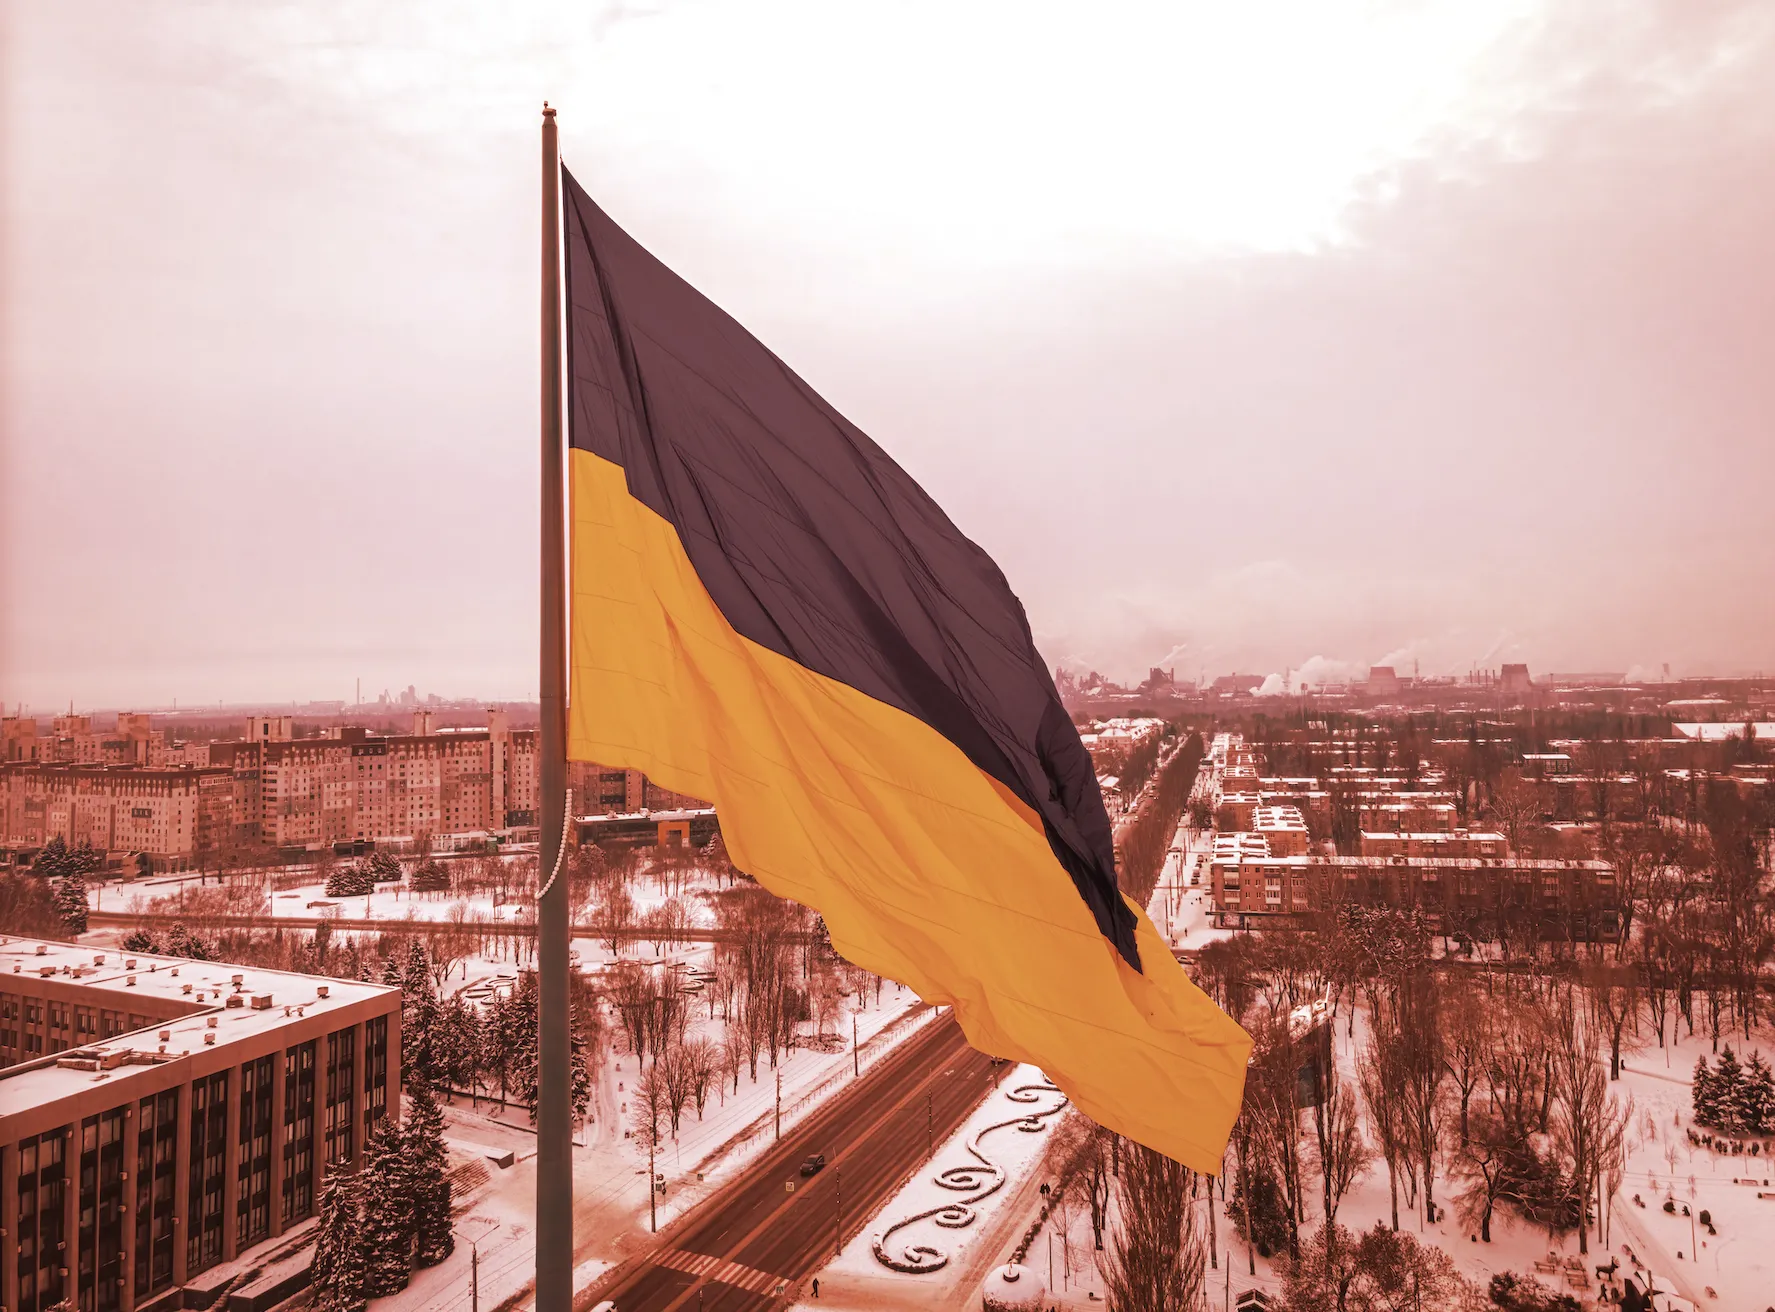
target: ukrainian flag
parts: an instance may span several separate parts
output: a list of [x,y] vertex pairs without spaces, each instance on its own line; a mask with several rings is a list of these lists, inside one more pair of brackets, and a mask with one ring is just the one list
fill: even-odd
[[844,957],[952,1009],[977,1049],[1037,1065],[1093,1120],[1198,1169],[1216,1172],[1240,1102],[1249,1038],[1186,977],[1145,914],[1118,890],[1111,828],[1089,758],[1037,651],[1022,607],[998,568],[899,466],[758,341],[624,233],[563,169],[571,569],[569,759],[640,769],[663,786],[713,801],[732,860],[770,890],[819,910]]

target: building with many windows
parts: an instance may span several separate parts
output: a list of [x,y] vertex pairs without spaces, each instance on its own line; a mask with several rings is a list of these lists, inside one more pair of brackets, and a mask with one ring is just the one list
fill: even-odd
[[366,1133],[399,1102],[400,993],[385,986],[27,939],[0,938],[0,1236],[0,1304],[9,1312],[45,1312],[63,1301],[78,1312],[128,1312],[180,1306],[179,1289],[310,1218],[327,1175],[357,1167]]
[[1613,867],[1604,861],[1461,856],[1391,856],[1253,855],[1219,847],[1219,836],[1210,869],[1215,925],[1232,928],[1304,922],[1306,918],[1347,905],[1418,909],[1433,927],[1453,931],[1471,921],[1520,916],[1559,926],[1582,942],[1616,927],[1621,893]]
[[207,767],[145,768],[133,766],[20,762],[0,765],[0,840],[10,847],[31,849],[60,837],[71,846],[89,845],[97,852],[147,853],[156,867],[166,871],[193,868],[228,841],[233,823],[233,776],[228,769]]

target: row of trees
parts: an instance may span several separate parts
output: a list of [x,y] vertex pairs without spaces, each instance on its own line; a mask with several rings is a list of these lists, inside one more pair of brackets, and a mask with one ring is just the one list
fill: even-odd
[[1705,1056],[1697,1060],[1692,1087],[1693,1113],[1695,1123],[1731,1134],[1741,1133],[1758,1135],[1775,1133],[1775,1075],[1759,1053],[1753,1053],[1748,1063],[1741,1064],[1728,1044],[1712,1067]]
[[1203,752],[1201,736],[1192,734],[1160,767],[1153,794],[1121,832],[1116,841],[1117,876],[1122,890],[1142,903],[1150,896],[1160,877],[1166,857],[1192,791]]
[[[1310,1198],[1325,1221],[1334,1223],[1343,1193],[1377,1163],[1387,1171],[1394,1230],[1402,1207],[1434,1221],[1439,1182],[1447,1181],[1462,1220],[1486,1243],[1499,1205],[1552,1228],[1579,1229],[1582,1250],[1592,1223],[1600,1235],[1631,1144],[1632,1103],[1611,1094],[1609,1053],[1624,1042],[1629,1002],[1613,978],[1522,972],[1485,975],[1432,962],[1424,923],[1410,913],[1354,908],[1322,933],[1229,940],[1206,949],[1195,964],[1198,980],[1255,1038],[1244,1106],[1234,1137],[1233,1208],[1251,1248],[1298,1255]],[[1358,1009],[1367,1021],[1352,1081],[1289,1021],[1296,1007],[1328,995],[1353,1041]],[[1300,1130],[1310,1112],[1310,1135]]]
[[[1216,1198],[1216,1182],[1132,1141],[1119,1138],[1079,1116],[1071,1116],[1050,1137],[1043,1169],[1052,1179],[1047,1208],[1062,1236],[1087,1215],[1094,1241],[1093,1261],[1104,1282],[1107,1305],[1116,1312],[1205,1312],[1210,1303],[1209,1270],[1218,1267],[1217,1214],[1226,1197]],[[1460,1275],[1448,1255],[1405,1232],[1379,1225],[1359,1236],[1328,1218],[1282,1261],[1285,1312],[1398,1312],[1413,1308],[1476,1312],[1488,1305],[1480,1291]],[[1073,1256],[1067,1244],[1061,1254],[1063,1273],[1071,1277]],[[1547,1312],[1564,1312],[1549,1302]]]
[[390,853],[377,851],[364,860],[333,866],[324,878],[324,891],[328,897],[344,897],[367,896],[373,893],[377,884],[398,882],[406,876],[400,861]]

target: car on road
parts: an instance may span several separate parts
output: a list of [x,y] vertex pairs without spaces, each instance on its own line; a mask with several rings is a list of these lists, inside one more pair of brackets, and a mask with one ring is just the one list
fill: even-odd
[[825,1155],[821,1153],[814,1153],[805,1158],[800,1167],[800,1176],[805,1177],[810,1177],[822,1170],[826,1163]]

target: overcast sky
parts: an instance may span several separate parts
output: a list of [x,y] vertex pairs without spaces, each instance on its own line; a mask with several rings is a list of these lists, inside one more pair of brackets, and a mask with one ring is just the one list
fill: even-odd
[[1535,670],[1775,669],[1775,6],[1759,0],[1266,0],[1048,5],[1025,0],[663,0],[653,5],[443,0],[96,0],[10,4],[4,56],[4,612],[0,697],[38,708],[349,697],[403,687],[493,698],[535,695],[537,126],[541,100],[559,105],[567,163],[620,223],[741,320],[900,460],[1006,569],[1049,659],[1134,676],[1161,662],[1185,674],[1421,664],[1425,673],[1523,659]]

